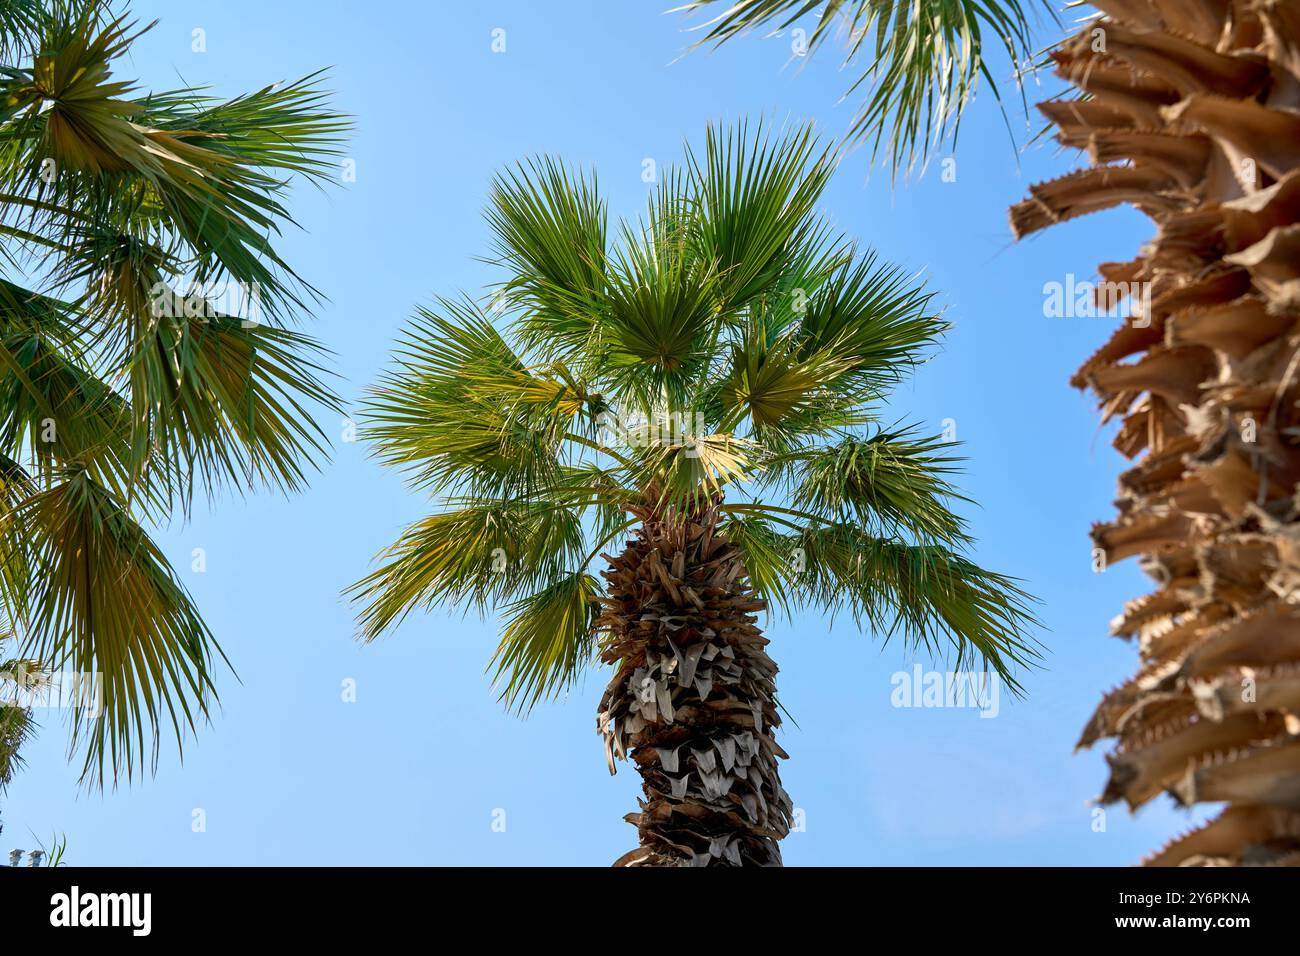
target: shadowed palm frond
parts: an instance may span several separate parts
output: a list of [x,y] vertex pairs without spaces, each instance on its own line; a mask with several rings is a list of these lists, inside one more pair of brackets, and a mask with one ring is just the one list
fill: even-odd
[[45,0],[0,0],[0,58],[6,63],[16,62],[25,50],[30,49],[47,15]]
[[271,326],[251,325],[235,317],[218,315],[204,320],[184,319],[159,321],[130,364],[130,405],[133,416],[134,461],[149,461],[155,473],[167,477],[167,486],[187,502],[193,486],[242,489],[259,482],[289,493],[305,486],[304,462],[310,467],[327,455],[326,437],[312,416],[312,406],[342,412],[340,403],[323,381],[325,350],[307,335]]
[[16,772],[22,767],[24,762],[20,752],[23,744],[35,733],[35,723],[28,709],[12,704],[0,703],[0,794],[4,793]]
[[154,769],[163,736],[172,733],[178,746],[208,718],[223,655],[146,527],[165,520],[176,504],[187,514],[195,495],[265,486],[291,493],[328,454],[317,414],[342,411],[325,369],[327,354],[311,337],[286,328],[320,298],[275,251],[279,234],[295,223],[285,203],[293,180],[322,184],[333,176],[349,121],[329,108],[319,74],[231,99],[217,99],[196,88],[149,94],[116,74],[142,31],[116,5],[88,0],[36,4],[5,0],[0,3],[0,353],[0,601],[20,652],[47,668],[102,680],[103,710],[78,709],[72,722],[72,749],[83,754],[83,781],[99,786]]

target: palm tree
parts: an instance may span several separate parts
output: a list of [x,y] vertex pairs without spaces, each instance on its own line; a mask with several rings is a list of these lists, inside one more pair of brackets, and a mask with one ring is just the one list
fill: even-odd
[[0,239],[4,270],[0,278],[0,608],[15,634],[18,656],[38,661],[46,671],[98,676],[103,711],[77,706],[72,715],[72,745],[84,753],[83,780],[97,786],[154,766],[165,727],[180,741],[208,715],[221,650],[146,526],[190,506],[196,492],[242,491],[260,484],[293,491],[325,450],[325,439],[309,415],[314,406],[339,407],[321,378],[321,348],[282,323],[316,296],[278,256],[268,238],[292,220],[282,202],[294,174],[322,182],[330,173],[345,124],[325,107],[317,76],[221,101],[192,88],[143,95],[111,73],[141,31],[99,2],[7,0],[0,5]]
[[20,659],[5,659],[5,642],[12,639],[7,635],[0,635],[0,794],[4,793],[23,762],[20,752],[22,746],[35,731],[30,709],[21,693],[41,681],[41,672],[36,662]]
[[408,527],[352,592],[367,640],[396,625],[413,609],[445,606],[500,610],[505,622],[493,662],[504,702],[522,711],[567,688],[595,657],[614,669],[597,717],[610,766],[630,756],[643,780],[638,848],[618,861],[628,865],[778,864],[792,809],[778,775],[776,672],[756,617],[762,610],[847,609],[856,622],[934,651],[947,645],[1018,689],[1012,669],[1035,658],[1023,591],[964,556],[970,537],[951,507],[952,446],[917,430],[880,424],[881,401],[946,329],[922,285],[835,234],[814,211],[834,162],[808,127],[777,137],[742,127],[708,131],[704,147],[655,185],[644,218],[612,230],[595,178],[549,158],[521,164],[496,178],[487,211],[504,280],[483,303],[461,296],[420,311],[365,408],[365,430],[381,463],[403,469],[413,487],[434,497],[438,510]]
[[1213,0],[1184,4],[1127,0],[1092,0],[1103,11],[1050,55],[1070,91],[1040,106],[1065,146],[1087,150],[1092,166],[1038,186],[1010,213],[1016,235],[1129,201],[1155,221],[1156,234],[1131,261],[1101,264],[1098,299],[1133,299],[1132,315],[1080,369],[1072,383],[1096,393],[1105,418],[1122,421],[1114,446],[1136,464],[1119,477],[1118,518],[1093,529],[1095,546],[1108,562],[1136,556],[1156,588],[1127,604],[1111,629],[1136,641],[1142,664],[1135,676],[1107,693],[1084,731],[1080,746],[1115,737],[1104,801],[1125,801],[1133,810],[1166,791],[1180,804],[1227,803],[1225,811],[1147,859],[1156,865],[1296,865],[1300,860],[1300,574],[1298,360],[1300,356],[1300,125],[1294,92],[1300,88],[1300,10],[1291,0]]
[[0,703],[0,794],[6,789],[16,771],[21,768],[23,762],[19,752],[22,745],[32,733],[33,726],[29,710],[11,703]]
[[[985,32],[991,32],[1010,60],[1018,83],[1021,71],[1030,69],[1035,50],[1023,0],[738,0],[690,0],[671,12],[717,14],[696,27],[705,31],[699,44],[720,44],[763,27],[775,33],[798,29],[805,35],[792,41],[793,56],[811,56],[836,33],[844,39],[844,65],[858,75],[845,96],[862,93],[862,101],[848,129],[846,141],[870,143],[873,162],[883,148],[894,171],[925,162],[932,149],[947,141],[955,142],[961,119],[981,80],[1001,99],[984,47]],[[1029,0],[1028,7],[1044,9],[1056,17],[1050,0]],[[818,17],[810,33],[797,26],[813,13]]]

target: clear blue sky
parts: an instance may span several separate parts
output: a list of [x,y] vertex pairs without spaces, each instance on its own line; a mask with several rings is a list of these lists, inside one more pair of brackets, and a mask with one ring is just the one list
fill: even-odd
[[[1043,318],[1043,283],[1094,276],[1097,261],[1129,259],[1151,230],[1136,212],[1118,211],[1069,224],[1019,246],[1011,244],[1005,210],[1032,182],[1066,172],[1076,160],[1046,144],[1018,157],[987,92],[964,124],[951,184],[935,170],[892,191],[887,173],[868,174],[865,154],[846,163],[824,205],[845,231],[933,281],[956,324],[943,351],[895,396],[898,414],[933,426],[952,418],[970,461],[963,488],[982,505],[970,511],[982,564],[1021,577],[1042,600],[1047,669],[1028,675],[1030,697],[985,720],[969,710],[891,708],[891,675],[915,663],[902,647],[815,617],[770,622],[783,702],[799,725],[786,724],[784,780],[807,825],[783,844],[788,864],[1129,864],[1192,821],[1160,800],[1135,819],[1113,808],[1104,833],[1094,833],[1088,803],[1105,781],[1101,753],[1072,754],[1073,743],[1101,693],[1132,671],[1134,649],[1108,635],[1108,621],[1146,585],[1133,566],[1092,574],[1088,525],[1107,518],[1120,461],[1088,397],[1068,387],[1068,375],[1109,333],[1109,320]],[[523,721],[502,711],[483,671],[494,645],[494,622],[414,614],[394,637],[360,646],[339,590],[366,572],[373,554],[428,505],[366,459],[362,445],[337,443],[335,458],[302,497],[225,500],[160,536],[240,675],[218,674],[223,709],[188,748],[184,765],[166,751],[156,777],[106,795],[81,793],[64,755],[66,729],[49,713],[4,804],[4,849],[65,832],[74,864],[606,864],[634,845],[635,773],[608,776],[593,713],[606,676],[593,672],[580,690]],[[292,207],[307,230],[285,239],[281,252],[329,297],[314,330],[336,353],[349,400],[372,380],[412,306],[489,280],[482,206],[493,170],[539,150],[596,166],[615,212],[640,211],[642,159],[674,162],[683,137],[700,138],[707,121],[744,115],[815,120],[832,136],[844,130],[851,107],[837,104],[849,78],[830,51],[801,71],[787,66],[789,40],[753,38],[674,62],[690,40],[667,0],[480,0],[474,3],[136,0],[136,16],[162,20],[119,68],[149,89],[204,82],[229,95],[330,65],[339,107],[357,116],[357,181],[327,192],[298,189]],[[192,548],[207,549],[207,573],[189,572]],[[191,52],[193,28],[206,30],[207,53]],[[341,702],[341,682],[356,679],[357,703]],[[491,31],[506,30],[506,53],[491,52]],[[193,809],[206,811],[207,832],[191,832]],[[505,833],[492,830],[494,810],[505,810]],[[1046,44],[1058,29],[1045,20],[1037,36]]]

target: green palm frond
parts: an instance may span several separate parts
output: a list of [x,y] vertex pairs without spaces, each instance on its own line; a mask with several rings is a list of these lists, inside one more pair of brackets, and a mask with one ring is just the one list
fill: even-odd
[[938,543],[912,543],[896,538],[881,537],[854,522],[828,522],[796,509],[756,503],[723,506],[728,534],[744,555],[756,593],[788,613],[798,607],[817,607],[836,613],[847,609],[855,622],[889,638],[900,634],[907,647],[933,654],[953,651],[958,670],[972,657],[998,674],[1015,694],[1023,692],[1014,670],[1033,663],[1041,656],[1037,644],[1024,635],[1038,624],[1031,609],[1034,599],[1011,578],[984,570],[955,548]]
[[83,367],[67,359],[66,354],[37,332],[0,337],[0,451],[14,459],[30,458],[34,469],[48,480],[64,463],[78,462],[103,481],[122,492],[130,485],[133,471],[130,449],[131,413],[123,397]]
[[370,640],[401,621],[414,607],[471,606],[483,609],[550,584],[583,554],[582,530],[576,509],[562,505],[466,502],[458,501],[447,510],[416,521],[381,556],[382,566],[350,589],[355,600],[365,603],[360,617],[363,635]]
[[812,125],[797,127],[776,138],[766,134],[760,122],[752,132],[743,120],[738,126],[724,130],[711,126],[707,131],[702,157],[687,147],[692,233],[701,258],[714,264],[722,284],[718,305],[723,312],[736,312],[771,288],[796,257],[808,249],[817,249],[825,227],[813,214],[835,168],[830,148],[821,145]]
[[21,53],[30,47],[46,16],[45,8],[47,4],[44,0],[0,0],[0,59],[4,62],[14,62]]
[[921,540],[932,540],[949,544],[970,542],[963,520],[952,511],[949,502],[970,502],[948,480],[958,472],[961,459],[941,453],[955,446],[935,438],[917,438],[914,429],[895,432],[882,431],[868,439],[849,436],[834,445],[805,449],[783,460],[793,478],[793,506],[833,523],[851,521],[888,539],[905,534]]
[[404,469],[413,485],[434,492],[475,490],[507,497],[556,480],[559,468],[558,445],[574,419],[583,409],[585,396],[565,378],[525,366],[482,311],[472,303],[439,300],[440,313],[422,308],[396,351],[396,367],[385,375],[364,404],[365,431],[382,463]]
[[682,248],[685,239],[646,242],[629,234],[626,250],[609,276],[605,317],[601,326],[604,355],[592,354],[592,359],[608,365],[610,385],[619,392],[634,394],[646,406],[663,397],[677,405],[685,400],[692,385],[711,358],[711,346],[717,332],[719,314],[716,307],[717,275],[712,264],[695,258]]
[[285,171],[322,179],[332,168],[346,122],[319,107],[323,94],[316,86],[317,76],[227,102],[210,102],[194,93],[135,99],[133,83],[112,79],[112,66],[140,33],[125,18],[105,19],[93,3],[66,17],[52,18],[32,68],[0,75],[0,89],[18,109],[0,134],[0,156],[12,191],[41,206],[26,206],[46,228],[31,231],[68,239],[86,227],[111,223],[117,234],[164,247],[183,243],[186,265],[199,282],[235,282],[259,290],[264,310],[270,316],[305,307],[312,291],[277,254],[268,237],[294,221],[280,200],[287,185]]
[[35,725],[29,710],[19,706],[0,703],[0,794],[4,793],[16,772],[22,767],[24,762],[20,752],[23,745],[34,733]]
[[755,474],[762,448],[745,438],[727,433],[684,435],[678,439],[661,433],[647,447],[646,452],[633,474],[636,484],[645,490],[642,497],[654,503],[656,508],[688,508],[702,503],[710,497],[723,492],[727,487],[743,483]]
[[501,688],[501,700],[511,709],[527,711],[544,699],[558,695],[573,685],[585,667],[595,659],[596,644],[594,626],[599,607],[596,599],[601,592],[600,582],[589,574],[577,572],[564,575],[506,608],[504,614],[506,621],[501,641],[493,658],[496,681]]
[[692,0],[669,12],[719,14],[699,25],[706,32],[700,43],[720,44],[762,27],[778,34],[815,15],[803,53],[811,55],[838,33],[846,45],[845,65],[860,71],[845,96],[862,91],[862,102],[852,122],[848,138],[871,143],[873,162],[883,147],[894,170],[925,162],[932,150],[949,138],[955,142],[960,121],[982,80],[997,98],[1002,97],[990,67],[986,41],[1006,51],[1019,86],[1022,71],[1030,70],[1036,53],[1028,20],[1030,10],[1044,9],[1057,19],[1050,0],[825,0]]
[[499,293],[500,304],[524,304],[526,309],[519,326],[520,344],[546,358],[570,359],[583,353],[597,334],[604,303],[607,268],[607,209],[594,176],[588,177],[546,156],[503,172],[493,180],[486,217],[496,237],[497,260],[509,274]]
[[836,395],[827,386],[841,379],[853,368],[855,357],[839,355],[831,348],[808,354],[787,338],[768,346],[756,339],[742,340],[733,346],[730,373],[723,383],[719,398],[723,424],[736,428],[747,419],[753,436],[774,446],[783,445],[810,426],[824,428],[848,422],[843,418],[834,419]]
[[304,464],[327,456],[326,436],[313,419],[311,405],[341,412],[339,401],[323,382],[325,350],[307,335],[267,325],[252,325],[232,316],[218,315],[204,319],[162,319],[155,323],[130,364],[130,405],[134,418],[134,461],[150,460],[156,472],[167,474],[170,486],[187,501],[194,483],[212,489],[227,487],[240,489],[259,482],[290,493],[305,485]]
[[12,518],[22,504],[39,491],[39,486],[21,465],[10,457],[0,454],[0,612],[9,623],[16,621],[29,600],[36,583],[30,549],[19,523]]
[[800,355],[809,356],[823,351],[849,362],[844,377],[847,384],[880,394],[898,384],[937,343],[950,326],[933,307],[934,293],[927,290],[921,278],[907,275],[900,267],[881,261],[876,250],[870,250],[843,263],[821,286],[810,292],[796,332]]
[[816,603],[833,611],[847,606],[855,621],[864,622],[887,638],[899,633],[907,644],[936,654],[950,648],[955,654],[955,666],[959,671],[972,656],[996,672],[1016,694],[1022,690],[1013,670],[1038,658],[1037,647],[1023,636],[1036,622],[1030,610],[1032,599],[1013,579],[984,570],[960,553],[938,544],[915,544],[872,536],[854,524],[810,525],[799,534],[808,588]]
[[23,655],[42,662],[48,670],[102,678],[102,713],[96,715],[81,707],[74,711],[73,748],[85,743],[84,777],[99,786],[123,773],[128,778],[156,765],[162,725],[170,723],[179,748],[184,736],[207,718],[214,691],[211,674],[213,660],[225,658],[162,553],[110,492],[81,471],[69,473],[61,483],[32,495],[10,515],[33,567],[33,587],[14,615]]
[[320,183],[333,172],[332,160],[344,155],[343,143],[351,125],[336,115],[328,106],[328,94],[320,85],[327,73],[320,71],[294,81],[267,86],[253,93],[222,100],[193,89],[151,94],[137,101],[139,109],[135,122],[192,140],[246,168],[294,173]]
[[803,284],[793,287],[782,281],[763,301],[764,309],[750,309],[731,335],[726,375],[716,378],[700,401],[709,418],[730,429],[748,423],[751,435],[779,454],[795,452],[809,441],[870,424],[863,412],[903,379],[936,344],[948,325],[932,307],[933,295],[919,278],[907,276],[898,267],[882,262],[873,249],[860,256],[852,246],[836,245],[830,254],[817,253],[813,270],[796,272]]
[[780,524],[764,517],[758,512],[730,511],[719,528],[743,555],[750,582],[756,594],[787,616],[803,604],[801,579],[803,559],[800,552],[799,537]]

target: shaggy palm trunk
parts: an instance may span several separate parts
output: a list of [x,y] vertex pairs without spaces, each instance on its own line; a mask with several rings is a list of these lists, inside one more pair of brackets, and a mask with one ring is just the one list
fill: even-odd
[[596,626],[606,634],[602,659],[617,669],[601,701],[598,723],[612,774],[616,759],[631,758],[644,782],[639,812],[625,818],[637,828],[641,844],[614,865],[637,866],[781,865],[778,842],[790,831],[791,803],[779,780],[777,759],[787,756],[772,738],[779,721],[775,695],[776,667],[764,650],[767,641],[754,623],[765,603],[752,595],[741,554],[718,531],[718,501],[690,515],[646,507],[632,511],[643,522],[623,553],[609,559],[608,594]]
[[1093,167],[1040,185],[1011,212],[1017,235],[1127,201],[1155,220],[1155,236],[1132,261],[1100,265],[1101,277],[1113,283],[1142,283],[1150,302],[1082,366],[1073,383],[1097,392],[1105,419],[1122,419],[1115,447],[1137,463],[1120,477],[1117,519],[1092,530],[1107,563],[1135,555],[1157,584],[1153,592],[1130,602],[1113,624],[1114,634],[1135,639],[1141,660],[1137,675],[1106,694],[1079,743],[1116,738],[1103,800],[1138,807],[1165,791],[1181,805],[1226,801],[1228,807],[1210,823],[1171,842],[1144,862],[1155,865],[1298,865],[1300,859],[1300,448],[1300,4],[1295,0],[1091,0],[1108,18],[1091,24],[1052,53],[1060,75],[1087,95],[1041,105],[1063,144],[1088,150]]

